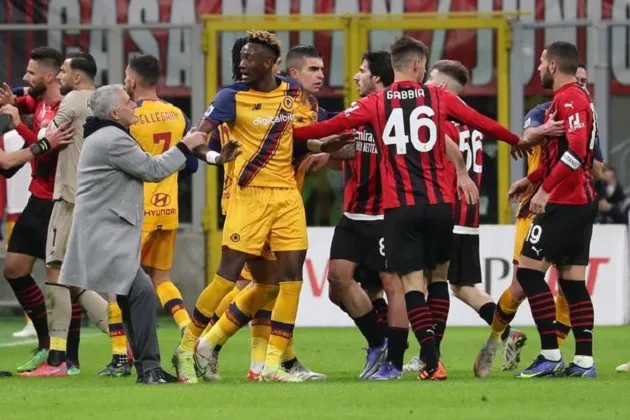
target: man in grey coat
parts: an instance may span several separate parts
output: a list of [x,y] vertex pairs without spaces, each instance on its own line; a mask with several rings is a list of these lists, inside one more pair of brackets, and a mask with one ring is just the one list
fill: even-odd
[[[150,278],[140,267],[141,228],[143,223],[143,182],[158,182],[183,168],[187,157],[195,147],[205,144],[206,136],[199,132],[190,132],[175,147],[160,155],[154,156],[145,153],[129,133],[128,127],[135,122],[134,110],[135,105],[121,85],[108,85],[97,89],[90,99],[89,105],[94,117],[88,118],[84,127],[85,142],[79,158],[75,209],[68,246],[60,276],[64,284],[115,295],[123,313],[123,320],[134,354],[139,381],[149,384],[169,383],[174,377],[161,370],[156,325],[157,302]],[[238,143],[230,142],[215,162],[222,163],[239,155]]]

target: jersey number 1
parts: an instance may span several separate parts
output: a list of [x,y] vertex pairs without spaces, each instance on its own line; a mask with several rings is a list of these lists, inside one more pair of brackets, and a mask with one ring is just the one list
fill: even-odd
[[168,150],[170,145],[171,139],[171,134],[170,132],[166,132],[164,133],[157,133],[153,135],[153,140],[154,144],[158,144],[162,142],[163,142],[161,154]]

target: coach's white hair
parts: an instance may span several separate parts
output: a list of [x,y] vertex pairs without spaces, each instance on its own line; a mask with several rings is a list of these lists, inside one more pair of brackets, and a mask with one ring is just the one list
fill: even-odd
[[93,116],[100,119],[111,119],[110,112],[119,106],[120,96],[124,90],[123,86],[119,84],[114,84],[110,85],[106,85],[99,88],[91,95],[88,104]]

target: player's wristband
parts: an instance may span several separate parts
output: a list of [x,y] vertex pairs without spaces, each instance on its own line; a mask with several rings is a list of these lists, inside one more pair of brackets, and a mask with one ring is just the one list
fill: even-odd
[[210,164],[214,165],[218,164],[216,162],[218,158],[220,155],[221,154],[217,152],[211,150],[207,152],[205,156],[206,162]]
[[31,152],[35,155],[40,155],[47,152],[51,150],[51,146],[48,140],[44,137],[32,145],[30,147]]

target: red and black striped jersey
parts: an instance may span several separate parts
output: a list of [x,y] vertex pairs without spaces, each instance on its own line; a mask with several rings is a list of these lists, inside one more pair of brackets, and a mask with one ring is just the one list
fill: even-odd
[[382,191],[382,183],[380,173],[380,157],[377,147],[377,140],[373,129],[369,124],[358,128],[358,139],[355,144],[356,153],[354,159],[343,161],[343,172],[345,184],[344,193],[344,212],[354,215],[380,216],[384,214]]
[[548,202],[556,204],[575,205],[589,204],[595,200],[595,192],[591,177],[591,172],[594,156],[595,143],[598,136],[597,125],[597,117],[589,95],[583,88],[576,83],[569,83],[555,91],[552,103],[547,111],[545,122],[549,119],[550,115],[555,114],[556,121],[564,121],[565,135],[555,138],[548,138],[543,149],[542,158],[543,163],[539,169],[532,174],[528,175],[529,179],[535,182],[543,179],[541,188],[549,194]]
[[[445,125],[445,132],[458,146],[463,156],[469,175],[480,191],[481,187],[483,164],[483,134],[476,130],[471,129],[467,126],[454,121],[448,121]],[[472,205],[467,203],[465,199],[461,197],[458,190],[456,173],[454,165],[450,161],[446,160],[447,179],[454,195],[453,218],[455,233],[477,233],[477,231],[471,231],[464,229],[457,229],[462,227],[469,228],[479,228],[479,202]]]
[[454,94],[436,86],[423,85],[413,81],[401,81],[393,83],[390,87],[361,99],[344,112],[329,120],[306,127],[294,129],[294,139],[299,141],[323,137],[367,124],[372,125],[378,138],[378,150],[381,155],[381,173],[383,188],[384,209],[444,202],[450,193],[444,178],[444,168],[445,148],[443,127],[447,118],[454,118],[491,136],[515,144],[519,142],[519,138],[496,122],[484,116],[468,106]]

